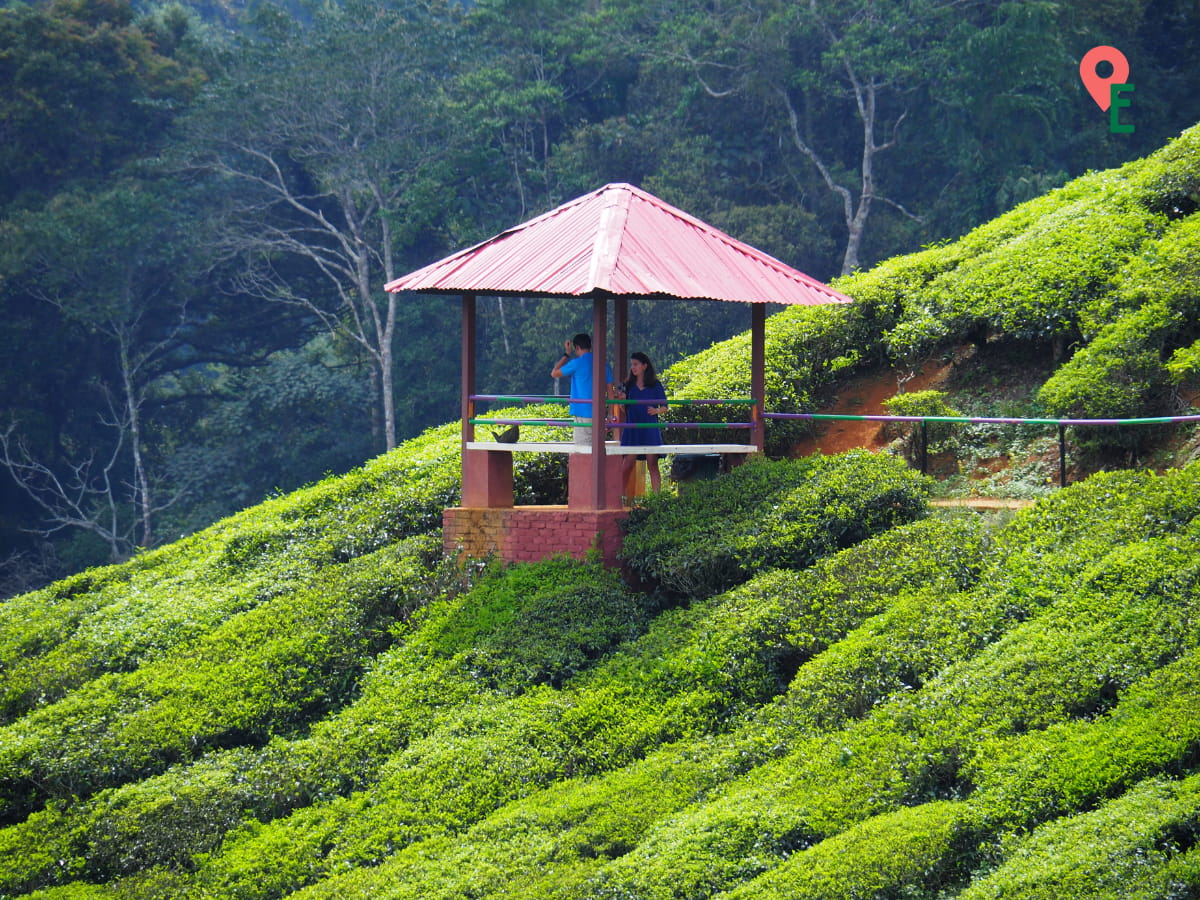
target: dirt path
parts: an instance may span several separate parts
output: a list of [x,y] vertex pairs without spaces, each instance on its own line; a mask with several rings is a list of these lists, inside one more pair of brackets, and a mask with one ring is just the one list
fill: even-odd
[[953,498],[949,499],[935,499],[930,501],[930,505],[939,507],[954,508],[988,509],[992,510],[1005,509],[1022,509],[1033,505],[1035,501],[1024,499],[985,498]]
[[[821,424],[816,436],[802,440],[793,446],[793,455],[799,457],[816,451],[831,454],[862,447],[875,451],[882,449],[888,442],[884,435],[882,422],[832,421]],[[850,380],[838,394],[834,402],[819,412],[832,414],[841,413],[852,415],[879,415],[888,413],[882,403],[900,392],[894,370],[882,370]],[[1018,509],[1033,505],[1031,500],[979,498],[956,498],[931,501],[934,506],[963,507],[981,510]],[[905,392],[914,392],[938,387],[946,380],[952,368],[951,364],[940,366],[928,364],[904,385]]]

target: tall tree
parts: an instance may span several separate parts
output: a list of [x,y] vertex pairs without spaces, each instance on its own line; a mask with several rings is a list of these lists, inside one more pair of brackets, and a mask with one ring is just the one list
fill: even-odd
[[447,139],[439,107],[442,85],[454,67],[453,13],[437,0],[389,6],[355,0],[323,9],[308,28],[292,22],[247,46],[240,65],[211,94],[189,122],[191,165],[216,177],[225,189],[218,252],[240,262],[236,289],[261,300],[295,305],[332,333],[353,342],[370,360],[380,416],[378,428],[385,449],[396,443],[394,343],[401,327],[397,296],[383,292],[382,285],[398,274],[397,260],[420,243],[436,213]]
[[14,419],[0,424],[0,463],[42,511],[47,534],[70,527],[87,530],[103,539],[113,561],[127,557],[137,547],[155,543],[154,516],[177,499],[177,493],[160,494],[148,457],[145,407],[154,382],[165,373],[194,362],[186,347],[191,316],[188,310],[186,228],[167,196],[132,181],[95,194],[78,192],[61,195],[43,211],[18,214],[3,224],[5,289],[20,291],[26,302],[47,304],[57,311],[63,325],[86,336],[95,365],[80,373],[76,392],[94,392],[95,421],[84,421],[73,434],[59,427],[55,441],[60,453],[39,453],[23,438],[22,423]]
[[864,234],[876,203],[885,203],[911,216],[903,204],[880,191],[878,169],[882,155],[897,146],[911,95],[920,79],[931,41],[951,0],[905,0],[901,3],[874,0],[782,2],[775,0],[751,0],[723,7],[717,15],[686,15],[669,25],[674,37],[665,51],[691,69],[709,96],[756,104],[813,169],[840,209],[844,238],[841,268],[843,275],[859,267]]
[[74,178],[102,176],[159,141],[173,118],[197,91],[205,73],[198,67],[176,58],[191,25],[181,9],[166,13],[157,20],[158,29],[149,34],[136,23],[129,0],[52,0],[44,4],[19,4],[0,12],[0,83],[5,87],[0,96],[0,208],[23,194],[46,195]]
[[495,196],[479,197],[481,207],[494,209],[508,222],[521,220],[566,199],[551,162],[560,144],[573,128],[623,112],[625,95],[638,73],[634,59],[613,36],[608,17],[598,12],[598,4],[580,0],[482,0],[474,5],[464,24],[476,42],[469,68],[456,85],[455,113],[471,140],[463,149],[473,154],[474,177]]

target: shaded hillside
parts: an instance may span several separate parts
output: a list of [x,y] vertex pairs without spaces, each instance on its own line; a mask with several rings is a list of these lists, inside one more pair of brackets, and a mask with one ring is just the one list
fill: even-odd
[[[440,560],[439,510],[457,499],[457,425],[435,429],[353,473],[268,502],[124,565],[91,571],[0,605],[0,897],[55,898],[744,898],[1200,897],[1200,463],[1166,473],[1101,473],[1006,519],[929,510],[930,483],[893,456],[862,452],[750,463],[681,495],[652,497],[630,517],[625,559],[644,589],[581,561],[459,568]],[[1072,223],[1103,214],[1084,185],[1071,185],[963,239],[847,280],[857,309],[786,312],[770,319],[770,406],[803,408],[843,376],[886,357],[913,359],[966,339],[1001,353],[1006,340],[1062,350],[1064,380],[1088,372],[1086,349],[1155,303],[1173,312],[1163,329],[1135,329],[1131,352],[1169,386],[1193,346],[1192,217],[1180,192],[1196,182],[1194,131],[1151,160],[1087,178],[1111,191],[1115,262],[1100,263]],[[740,337],[675,368],[676,390],[725,396],[739,374]],[[1068,311],[1040,336],[1003,314],[1000,247],[1009,247],[1009,283]],[[1036,285],[1028,246],[1075,247],[1099,268],[1071,286]],[[517,468],[517,493],[528,503],[561,497],[560,462],[529,457]],[[1150,273],[1170,272],[1169,290],[1148,292]]]

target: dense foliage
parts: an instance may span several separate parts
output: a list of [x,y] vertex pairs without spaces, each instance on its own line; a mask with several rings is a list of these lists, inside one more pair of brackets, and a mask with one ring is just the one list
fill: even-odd
[[[455,410],[457,308],[443,298],[391,298],[380,287],[394,277],[610,181],[630,181],[822,279],[957,236],[1074,178],[1143,155],[1198,119],[1196,10],[1185,0],[1045,3],[738,0],[701,9],[657,0],[277,3],[42,0],[0,8],[0,72],[5,140],[0,152],[0,437],[0,596],[187,534],[266,496],[348,470]],[[1122,195],[1101,175],[1002,225],[1014,244],[993,230],[955,249],[850,279],[861,300],[886,281],[901,295],[845,320],[776,323],[770,393],[778,411],[806,410],[855,364],[913,359],[960,335],[997,327],[1062,352],[1142,304],[1131,282],[1119,308],[1084,307],[1196,202],[1187,178],[1142,184],[1158,201]],[[558,340],[589,326],[578,303],[480,297],[481,390],[547,393]],[[662,369],[746,328],[745,312],[732,304],[634,302],[631,337]],[[1102,42],[1120,47],[1133,65],[1135,133],[1115,135],[1078,80],[1079,57]],[[1160,404],[1176,387],[1138,359],[1111,366],[1124,402]],[[1045,402],[1078,409],[1105,406],[1068,371]],[[721,366],[713,397],[746,392],[734,367]],[[1188,336],[1183,328],[1139,352],[1174,352]],[[804,429],[776,427],[772,447],[780,451]],[[1170,272],[1167,257],[1144,260],[1147,279]]]
[[[571,560],[462,568],[439,561],[436,512],[455,497],[456,437],[450,427],[408,443],[362,470],[277,499],[124,565],[91,571],[0,606],[4,723],[0,730],[0,896],[57,898],[304,897],[831,897],[1178,896],[1200,890],[1194,847],[1200,814],[1194,767],[1200,732],[1196,615],[1200,469],[1093,476],[1007,521],[923,512],[921,481],[893,460],[855,455],[759,464],[638,510],[625,551],[631,568],[659,575],[681,571],[703,548],[680,523],[737,547],[740,575],[697,575],[687,601],[626,586],[614,572]],[[795,542],[745,538],[753,518],[796,526]],[[843,540],[804,529],[811,515],[842,518]]]
[[923,510],[929,487],[919,475],[893,459],[860,451],[836,457],[813,456],[803,460],[753,460],[738,467],[727,476],[690,485],[682,496],[651,495],[629,516],[622,551],[633,573],[671,593],[687,597],[707,596],[743,582],[761,568],[802,568],[823,556],[914,518]]

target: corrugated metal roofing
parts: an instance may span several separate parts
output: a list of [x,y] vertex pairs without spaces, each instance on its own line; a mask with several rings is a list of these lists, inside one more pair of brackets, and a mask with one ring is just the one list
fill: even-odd
[[808,305],[850,302],[851,298],[631,185],[616,182],[387,284],[384,289],[394,292],[504,294],[570,297],[609,295]]

